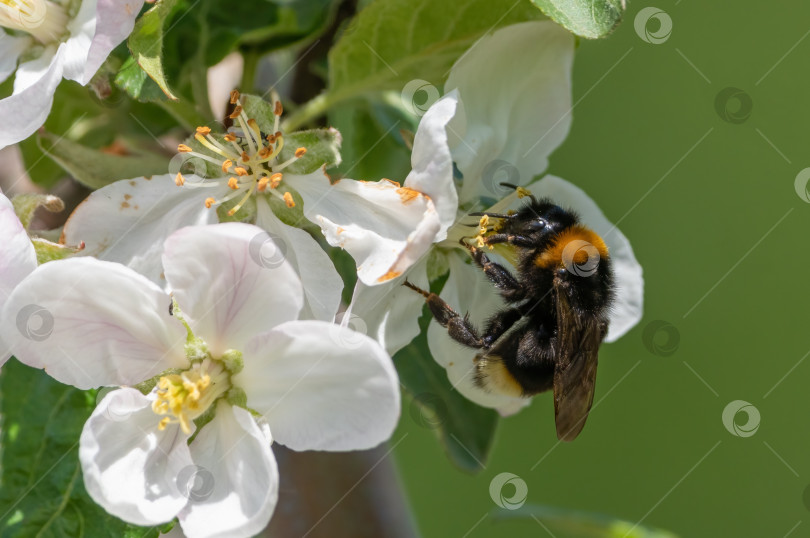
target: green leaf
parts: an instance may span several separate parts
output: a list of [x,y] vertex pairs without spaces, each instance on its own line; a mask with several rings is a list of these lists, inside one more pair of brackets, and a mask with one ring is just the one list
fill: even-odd
[[575,34],[579,36],[591,39],[603,38],[610,34],[619,23],[624,13],[626,0],[532,0],[543,12],[556,22]]
[[147,74],[137,63],[133,57],[129,57],[124,63],[115,78],[116,85],[130,96],[135,99],[141,102],[159,102],[166,99],[166,96],[156,82],[151,78]]
[[331,109],[329,113],[329,123],[339,130],[343,136],[343,143],[341,147],[342,163],[332,175],[372,180],[388,178],[402,183],[410,170],[410,151],[402,137],[401,130],[416,130],[415,116],[384,102],[356,99],[342,106]]
[[78,456],[78,441],[82,427],[95,405],[95,391],[82,391],[54,381],[44,371],[27,367],[12,359],[0,370],[0,411],[2,418],[0,437],[3,449],[0,469],[0,538],[24,536],[98,538],[130,537],[155,538],[159,536],[159,528],[144,529],[131,526],[111,516],[93,502],[84,488]]
[[332,104],[356,96],[384,90],[401,91],[409,81],[423,79],[440,88],[444,82],[453,63],[480,37],[501,27],[523,21],[542,18],[542,14],[527,0],[460,0],[441,2],[430,0],[377,0],[360,12],[330,53],[329,100]]
[[160,156],[148,154],[134,156],[120,156],[107,153],[81,145],[66,138],[60,138],[46,132],[40,132],[37,137],[39,148],[71,174],[78,181],[89,188],[97,189],[119,180],[168,173],[169,159]]
[[549,506],[533,505],[528,504],[513,510],[498,510],[493,514],[496,519],[508,519],[531,518],[541,521],[549,530],[559,537],[596,538],[677,538],[675,534],[668,531],[641,526],[631,522],[618,519],[614,517],[596,513],[591,513]]
[[164,24],[168,19],[177,0],[157,0],[154,6],[149,10],[137,21],[128,41],[128,45],[131,52],[138,64],[159,87],[169,99],[175,100],[178,98],[170,91],[164,72],[162,58],[163,46]]
[[43,238],[35,237],[31,239],[34,246],[38,264],[64,259],[80,251],[79,247],[70,246],[52,242]]
[[427,344],[427,327],[432,316],[427,311],[420,319],[420,335],[409,345],[398,352],[393,359],[401,380],[408,392],[414,397],[411,406],[411,416],[420,424],[435,430],[450,460],[462,470],[472,473],[483,472],[491,450],[499,416],[494,410],[481,407],[467,399],[454,389],[448,380],[446,371],[433,359]]

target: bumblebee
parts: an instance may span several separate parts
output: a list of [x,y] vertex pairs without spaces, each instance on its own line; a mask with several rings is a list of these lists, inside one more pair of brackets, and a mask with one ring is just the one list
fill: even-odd
[[[528,197],[531,201],[518,211],[505,214],[491,213],[471,213],[480,218],[481,231],[473,244],[468,237],[461,240],[475,263],[498,290],[507,305],[488,319],[482,333],[477,330],[466,315],[462,316],[436,294],[427,292],[406,281],[405,285],[423,295],[433,316],[455,341],[479,351],[474,360],[474,380],[477,386],[489,392],[519,397],[528,397],[553,389],[555,410],[556,434],[561,441],[573,441],[581,431],[593,402],[599,347],[607,332],[609,313],[614,296],[614,277],[607,247],[600,236],[582,224],[575,213],[557,206],[549,199],[537,199],[523,188],[505,184],[516,189],[521,197]],[[502,265],[491,261],[486,252],[496,246],[509,249],[515,260],[516,275]]]

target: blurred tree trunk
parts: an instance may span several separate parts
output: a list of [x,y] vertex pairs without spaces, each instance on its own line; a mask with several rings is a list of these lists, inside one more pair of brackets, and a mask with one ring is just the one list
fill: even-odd
[[270,524],[260,536],[282,538],[410,538],[418,535],[387,444],[365,451],[335,453],[310,451],[297,453],[275,443],[273,450],[278,462],[280,477],[279,501]]

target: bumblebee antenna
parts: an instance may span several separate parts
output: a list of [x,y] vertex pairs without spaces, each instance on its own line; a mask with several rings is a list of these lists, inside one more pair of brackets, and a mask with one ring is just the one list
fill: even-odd
[[524,188],[517,185],[512,184],[503,182],[505,183],[500,183],[501,186],[512,188],[517,192],[519,197],[523,197],[527,196],[531,199],[534,204],[537,204],[538,202],[535,196],[531,192]]
[[490,213],[486,212],[474,212],[469,214],[469,216],[474,216],[479,217],[486,216],[492,218],[510,219],[515,217],[517,215],[514,214]]

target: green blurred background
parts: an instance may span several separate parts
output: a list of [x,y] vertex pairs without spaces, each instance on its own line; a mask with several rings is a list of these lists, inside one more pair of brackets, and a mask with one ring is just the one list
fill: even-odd
[[[634,17],[649,3],[630,3],[624,22],[610,38],[596,42],[581,41],[575,61],[573,128],[566,142],[552,157],[550,171],[583,187],[630,239],[644,270],[646,285],[645,316],[641,323],[621,340],[602,348],[594,410],[582,435],[572,444],[556,443],[551,395],[540,395],[526,410],[501,422],[491,460],[482,474],[473,477],[454,468],[429,430],[404,413],[393,450],[420,529],[425,536],[549,536],[532,518],[496,520],[489,482],[502,471],[516,474],[528,484],[528,503],[597,512],[675,532],[684,537],[751,536],[810,536],[810,456],[810,391],[806,390],[810,372],[807,298],[810,292],[806,271],[810,257],[801,233],[810,227],[810,206],[795,192],[794,179],[809,164],[807,126],[810,121],[808,74],[810,5],[796,2],[678,2],[653,3],[672,19],[672,33],[662,44],[646,43],[634,30]],[[748,401],[762,414],[759,429],[750,437],[733,436],[720,420],[725,406],[736,400]],[[717,95],[729,86],[745,93],[718,103],[729,122],[718,113]],[[646,28],[655,35],[659,23],[651,19]],[[656,319],[671,328],[654,332]],[[746,413],[737,413],[737,423],[745,423]],[[652,342],[645,346],[645,327]],[[747,118],[746,95],[752,106]]]

